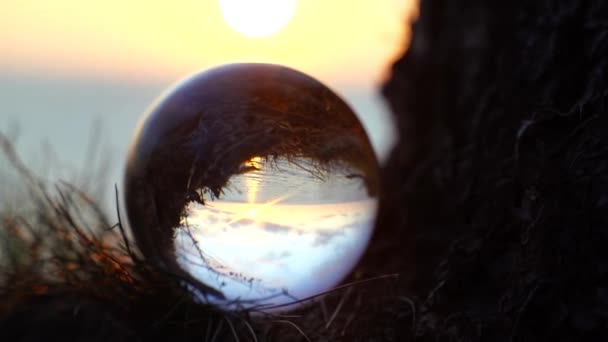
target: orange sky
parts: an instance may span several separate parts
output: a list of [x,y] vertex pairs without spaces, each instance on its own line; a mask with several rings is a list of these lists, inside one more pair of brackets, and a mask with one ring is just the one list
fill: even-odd
[[70,75],[87,75],[106,78],[147,79],[180,77],[211,66],[232,61],[254,61],[273,62],[292,66],[330,83],[356,83],[377,82],[382,79],[390,61],[400,52],[405,37],[405,16],[411,11],[413,0],[298,0],[293,18],[283,30],[267,38],[257,39],[244,37],[229,28],[224,22],[216,0],[149,1],[131,0],[82,1],[78,0],[22,0],[24,1],[0,1],[0,71]]

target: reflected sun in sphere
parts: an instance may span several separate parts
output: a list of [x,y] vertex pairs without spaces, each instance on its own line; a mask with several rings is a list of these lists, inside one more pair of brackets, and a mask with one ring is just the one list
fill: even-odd
[[285,26],[291,19],[295,10],[296,0],[219,0],[219,6],[223,17],[226,23],[233,29],[243,35],[254,38],[260,38],[265,37],[277,32]]

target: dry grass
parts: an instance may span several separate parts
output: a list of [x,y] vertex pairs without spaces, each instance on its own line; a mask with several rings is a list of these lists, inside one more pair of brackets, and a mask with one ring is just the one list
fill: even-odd
[[356,315],[362,316],[363,312],[352,309],[360,306],[366,287],[382,282],[392,283],[397,276],[393,274],[351,282],[327,292],[282,306],[287,307],[293,304],[306,304],[303,308],[288,314],[273,314],[266,312],[270,307],[256,307],[237,312],[225,312],[205,303],[197,303],[177,275],[162,271],[147,262],[133,242],[128,240],[124,231],[117,205],[117,222],[110,220],[95,202],[84,192],[66,182],[47,184],[27,168],[16,153],[8,138],[0,133],[0,145],[5,158],[21,176],[29,203],[22,204],[23,210],[4,211],[0,215],[0,240],[2,253],[0,275],[0,340],[35,340],[53,335],[64,339],[121,340],[136,338],[142,340],[155,339],[221,341],[264,341],[287,340],[317,341],[342,339],[348,332]]

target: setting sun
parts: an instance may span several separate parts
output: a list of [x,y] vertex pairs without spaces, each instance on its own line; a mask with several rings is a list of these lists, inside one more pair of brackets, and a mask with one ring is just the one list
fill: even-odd
[[295,7],[295,0],[219,0],[219,5],[225,21],[232,29],[248,37],[259,38],[268,36],[278,31],[289,22],[293,14]]

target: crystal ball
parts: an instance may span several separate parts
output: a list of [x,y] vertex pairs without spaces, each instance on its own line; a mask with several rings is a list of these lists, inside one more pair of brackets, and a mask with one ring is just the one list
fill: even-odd
[[378,162],[365,131],[352,109],[332,90],[306,74],[287,67],[268,64],[230,64],[204,71],[182,81],[161,96],[142,117],[134,134],[129,150],[124,180],[125,202],[130,230],[140,251],[149,263],[174,276],[191,291],[195,299],[229,310],[252,309],[272,311],[302,302],[336,286],[350,273],[364,252],[372,234],[379,187]]

